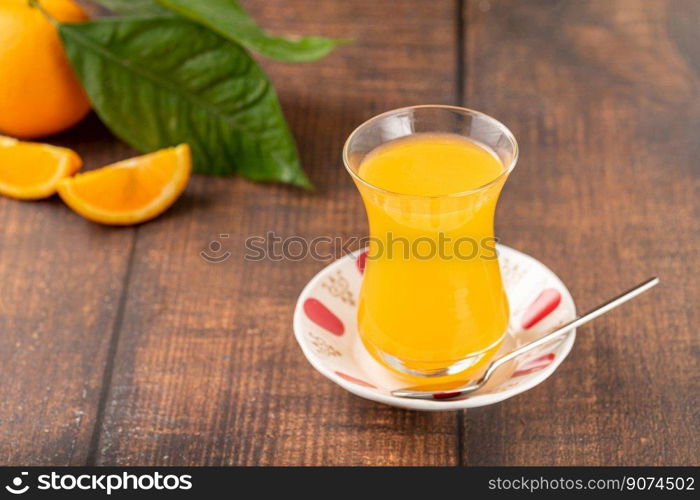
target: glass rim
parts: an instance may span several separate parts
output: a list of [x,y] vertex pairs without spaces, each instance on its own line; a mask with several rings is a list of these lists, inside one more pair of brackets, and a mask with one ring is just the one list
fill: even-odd
[[[388,195],[423,199],[456,198],[480,192],[487,189],[509,175],[514,169],[519,157],[519,146],[512,132],[501,122],[495,118],[483,112],[460,106],[436,104],[426,104],[424,105],[415,105],[392,109],[369,118],[354,129],[345,141],[342,153],[342,157],[345,168],[350,174],[353,179],[374,190]],[[483,185],[467,190],[453,193],[434,195],[419,195],[392,191],[375,185],[365,180],[351,168],[349,160],[349,147],[353,140],[360,130],[373,123],[389,116],[403,112],[417,109],[438,109],[456,112],[461,114],[481,117],[494,124],[513,145],[513,158],[500,174]]]

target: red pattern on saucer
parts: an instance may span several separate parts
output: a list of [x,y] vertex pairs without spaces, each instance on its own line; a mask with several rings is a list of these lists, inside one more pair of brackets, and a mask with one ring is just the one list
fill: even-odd
[[511,378],[517,377],[529,374],[541,370],[549,365],[555,358],[555,353],[549,353],[544,355],[528,361],[518,366],[516,370],[511,376]]
[[356,260],[356,264],[358,271],[362,274],[364,274],[365,267],[366,265],[366,261],[368,252],[367,251],[363,251],[363,252],[359,254]]
[[343,322],[331,311],[322,303],[318,299],[310,298],[304,302],[304,310],[309,319],[319,326],[332,333],[335,335],[340,336],[344,334],[345,330]]
[[542,291],[526,310],[523,316],[521,326],[525,329],[530,329],[554,311],[559,305],[561,301],[561,295],[559,291],[555,289],[549,288]]
[[350,382],[360,385],[364,387],[372,388],[376,389],[377,387],[376,386],[365,381],[349,375],[339,371],[334,372],[342,378]]

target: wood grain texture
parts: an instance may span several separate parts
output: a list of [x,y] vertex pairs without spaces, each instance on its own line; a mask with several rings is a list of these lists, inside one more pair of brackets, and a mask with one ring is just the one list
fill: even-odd
[[[284,108],[300,146],[303,163],[318,188],[314,194],[280,186],[253,184],[240,179],[194,178],[183,200],[165,216],[139,228],[117,354],[96,456],[97,464],[190,464],[455,464],[458,456],[457,429],[455,415],[410,413],[363,401],[327,381],[307,364],[291,333],[292,313],[299,291],[324,264],[310,259],[302,262],[243,262],[245,238],[274,231],[281,236],[363,236],[367,230],[360,198],[341,164],[340,153],[345,137],[364,119],[392,107],[428,101],[453,102],[456,33],[455,6],[451,1],[430,6],[417,0],[397,3],[366,1],[316,3],[313,8],[296,1],[248,2],[252,13],[271,31],[311,34],[317,33],[355,39],[355,44],[341,48],[325,60],[312,65],[287,65],[264,62],[279,90]],[[220,253],[231,252],[230,258],[218,265],[204,261],[199,254],[213,239],[222,241]]]
[[[0,198],[0,464],[207,465],[391,464],[540,465],[699,465],[700,346],[696,331],[700,293],[693,274],[700,266],[699,158],[700,154],[700,3],[690,0],[543,1],[465,0],[460,29],[457,2],[400,1],[308,2],[274,0],[244,3],[266,28],[279,33],[322,34],[356,40],[315,64],[290,65],[261,61],[276,83],[306,168],[318,188],[314,193],[234,179],[195,177],[184,196],[164,216],[137,228],[107,229],[82,220],[55,199],[32,204]],[[280,236],[364,236],[367,228],[361,202],[339,159],[343,141],[356,125],[376,113],[407,104],[457,102],[493,115],[512,128],[521,145],[521,160],[503,194],[496,229],[503,242],[543,260],[567,283],[582,310],[652,274],[663,280],[655,291],[581,329],[572,353],[553,377],[531,391],[497,405],[462,413],[430,414],[397,410],[353,397],[315,372],[304,359],[291,332],[292,311],[300,289],[326,262],[243,262],[245,238],[273,231]],[[90,169],[133,154],[92,117],[70,132],[48,140],[77,149]],[[199,254],[214,240],[222,244],[215,256],[231,253],[222,264],[207,263]]]
[[463,461],[471,465],[663,465],[699,463],[700,445],[697,439],[700,347],[697,334],[699,289],[695,275],[700,264],[698,212],[700,131],[699,2],[570,1],[474,1],[467,4],[465,104],[493,115],[509,125],[521,143],[521,160],[503,194],[496,230],[503,241],[544,261],[568,284],[580,308],[585,309],[647,277],[658,274],[662,282],[659,288],[580,330],[574,350],[555,375],[536,389],[498,405],[468,412],[463,422]]
[[[86,221],[72,212],[55,197],[40,202],[21,202],[0,196],[0,399],[0,465],[66,465],[83,463],[88,453],[112,333],[114,329],[134,230],[103,228]],[[125,151],[124,147],[113,141],[95,118],[91,117],[70,132],[48,139],[53,143],[71,147],[88,158],[85,168],[92,168],[113,160]]]

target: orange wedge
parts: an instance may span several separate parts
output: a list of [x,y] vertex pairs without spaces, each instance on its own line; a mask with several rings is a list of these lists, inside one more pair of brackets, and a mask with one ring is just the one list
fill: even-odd
[[164,149],[154,153],[126,160],[98,169],[79,174],[73,177],[61,180],[58,185],[58,193],[67,205],[77,213],[94,222],[110,225],[128,225],[141,223],[158,216],[171,206],[185,189],[191,174],[191,159],[189,145],[183,144],[173,148]]
[[43,144],[19,141],[10,137],[0,136],[0,194],[19,199],[30,200],[45,198],[55,194],[57,183],[62,179],[71,175],[80,169],[82,162],[79,156],[70,149]]

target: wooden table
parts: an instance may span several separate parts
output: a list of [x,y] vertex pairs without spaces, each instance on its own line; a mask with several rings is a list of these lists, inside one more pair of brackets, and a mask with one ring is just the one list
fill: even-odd
[[[698,205],[700,165],[700,1],[391,1],[363,0],[312,2],[271,0],[245,3],[256,18],[272,31],[349,37],[356,41],[319,63],[304,65],[264,64],[278,87],[305,166],[318,188],[315,193],[232,178],[195,177],[178,203],[160,219],[135,228],[103,228],[74,215],[57,198],[29,204],[0,198],[0,334],[0,464],[228,465],[241,464],[570,465],[699,464],[699,303],[700,229]],[[243,262],[244,238],[274,230],[279,236],[363,236],[367,230],[362,204],[339,159],[344,138],[363,120],[386,109],[420,103],[455,103],[482,110],[507,123],[521,142],[521,159],[502,197],[496,224],[501,241],[541,259],[565,281],[582,309],[652,274],[663,280],[654,292],[582,329],[571,354],[554,376],[529,392],[494,406],[468,411],[429,414],[398,410],[354,397],[317,374],[305,360],[292,335],[291,319],[296,297],[307,280],[325,264],[310,259],[300,262]],[[91,168],[134,154],[92,118],[52,141],[75,148]],[[216,239],[233,255],[221,265],[204,262],[199,252]]]

